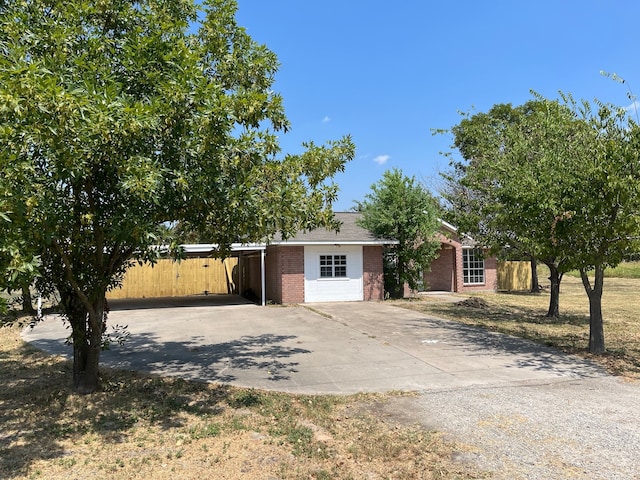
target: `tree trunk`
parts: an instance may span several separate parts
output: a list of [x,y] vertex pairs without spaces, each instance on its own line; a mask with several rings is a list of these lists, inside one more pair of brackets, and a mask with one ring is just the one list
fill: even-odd
[[549,279],[551,283],[550,292],[550,300],[548,312],[546,316],[548,317],[559,318],[559,304],[560,284],[562,277],[559,271],[556,263],[551,262],[546,264],[550,270],[550,275]]
[[100,301],[93,312],[99,312],[99,320],[97,314],[91,315],[87,312],[86,306],[74,292],[68,290],[64,296],[61,291],[62,302],[66,316],[71,325],[74,355],[73,364],[73,388],[77,393],[84,394],[92,393],[97,390],[99,381],[99,363],[104,327],[102,319],[104,301]]
[[540,293],[540,288],[538,279],[537,268],[537,259],[531,255],[530,261],[531,269],[531,288],[530,293]]
[[21,293],[22,299],[22,311],[30,315],[34,315],[36,313],[32,303],[31,293],[30,289],[30,285],[24,283],[21,287],[22,295]]
[[593,287],[585,270],[581,270],[581,277],[584,287],[589,299],[590,316],[589,353],[600,355],[605,353],[605,346],[603,321],[602,312],[602,300],[604,277],[604,267],[598,264],[595,268],[595,277]]

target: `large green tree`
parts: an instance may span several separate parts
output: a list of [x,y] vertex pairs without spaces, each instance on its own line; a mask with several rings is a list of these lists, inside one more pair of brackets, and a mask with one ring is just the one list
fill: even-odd
[[[551,232],[553,221],[558,211],[566,211],[562,204],[567,200],[559,176],[565,167],[557,161],[562,149],[569,150],[576,148],[576,136],[565,138],[563,133],[570,128],[587,127],[582,123],[576,123],[570,111],[557,104],[546,105],[544,101],[534,100],[516,108],[509,104],[498,104],[485,113],[466,115],[460,123],[452,128],[454,143],[462,158],[452,162],[453,170],[445,175],[446,187],[443,194],[449,205],[448,218],[463,231],[494,251],[540,259],[550,270],[551,292],[547,317],[558,317],[560,285],[563,273],[571,268],[567,256],[552,239]],[[564,126],[565,131],[545,127],[551,122]],[[556,151],[541,154],[546,145],[555,145]]]
[[429,192],[412,177],[406,177],[398,168],[384,173],[382,179],[371,187],[372,192],[366,195],[365,200],[357,204],[357,208],[362,214],[361,225],[380,237],[397,240],[398,244],[388,246],[385,251],[385,289],[394,297],[402,297],[405,283],[413,290],[418,290],[423,281],[423,273],[428,270],[432,261],[436,258],[440,243],[437,236],[441,224],[438,218],[439,207],[437,202]]
[[553,232],[553,241],[565,251],[571,252],[572,264],[579,269],[584,287],[589,299],[590,315],[589,352],[596,354],[605,353],[605,342],[602,303],[605,269],[619,264],[627,254],[637,250],[640,233],[640,142],[640,128],[627,114],[624,108],[598,103],[593,107],[587,102],[578,103],[567,97],[568,105],[577,119],[588,124],[590,131],[581,151],[582,155],[570,157],[573,162],[566,167],[573,173],[567,178],[565,195],[570,199],[567,209],[556,217]]
[[285,236],[322,225],[337,227],[330,208],[337,192],[331,179],[353,156],[354,148],[349,137],[320,146],[308,143],[305,153],[280,157],[276,134],[289,129],[280,96],[272,90],[278,59],[265,46],[255,43],[235,21],[236,3],[232,0],[108,0],[7,0],[0,5],[0,183],[3,228],[10,226],[13,240],[7,247],[40,265],[40,289],[54,289],[59,293],[64,313],[71,325],[74,354],[73,387],[82,393],[97,389],[99,358],[105,326],[105,293],[117,284],[133,261],[154,261],[159,232],[164,222],[178,222],[220,246],[221,254],[233,242],[263,241],[278,231]]
[[569,95],[559,100],[549,100],[539,97],[521,107],[497,106],[487,113],[466,118],[453,130],[456,144],[463,156],[462,160],[454,162],[454,172],[446,177],[450,183],[449,192],[459,194],[448,196],[453,207],[460,206],[455,216],[465,229],[496,248],[511,245],[543,260],[551,269],[552,288],[549,315],[558,316],[557,302],[562,271],[579,269],[590,303],[590,351],[597,354],[605,351],[601,302],[605,268],[619,263],[627,252],[635,248],[640,229],[637,213],[640,208],[640,162],[638,144],[639,128],[622,109],[597,103],[594,111],[588,102],[575,102]]

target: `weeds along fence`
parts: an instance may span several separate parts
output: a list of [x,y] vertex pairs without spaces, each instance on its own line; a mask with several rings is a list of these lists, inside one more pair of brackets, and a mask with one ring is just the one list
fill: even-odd
[[178,262],[170,259],[161,259],[154,265],[145,264],[132,266],[125,275],[122,287],[111,291],[107,295],[108,299],[175,297],[202,294],[233,294],[238,293],[238,258],[221,259],[207,258],[188,258]]

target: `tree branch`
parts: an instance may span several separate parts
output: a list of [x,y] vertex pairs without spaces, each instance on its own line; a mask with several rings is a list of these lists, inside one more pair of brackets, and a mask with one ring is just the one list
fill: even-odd
[[69,282],[89,313],[90,312],[95,315],[93,307],[89,299],[84,292],[83,292],[73,274],[73,269],[71,260],[57,240],[53,238],[52,243],[54,248],[62,260],[64,264],[65,277]]

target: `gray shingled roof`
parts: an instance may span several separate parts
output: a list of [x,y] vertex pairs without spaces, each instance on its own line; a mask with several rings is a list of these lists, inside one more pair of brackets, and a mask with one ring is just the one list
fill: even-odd
[[378,238],[368,230],[360,226],[356,222],[362,215],[357,212],[335,212],[335,218],[342,223],[339,232],[323,228],[319,228],[308,232],[301,232],[283,242],[279,234],[270,243],[277,244],[284,243],[288,244],[297,243],[343,243],[376,244],[391,244],[396,242],[392,240]]

